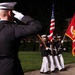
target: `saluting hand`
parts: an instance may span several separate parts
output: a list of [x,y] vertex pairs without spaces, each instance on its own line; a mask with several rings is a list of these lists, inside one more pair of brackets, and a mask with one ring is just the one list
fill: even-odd
[[14,13],[14,17],[21,21],[24,16],[23,14],[17,11],[13,10],[12,12]]

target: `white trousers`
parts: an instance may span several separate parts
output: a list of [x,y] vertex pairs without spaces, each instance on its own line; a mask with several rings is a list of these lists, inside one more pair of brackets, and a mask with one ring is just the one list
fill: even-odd
[[64,68],[65,68],[64,61],[62,54],[59,54],[58,56],[60,61],[61,67]]
[[61,70],[62,68],[59,62],[58,57],[59,56],[54,56],[55,64],[58,69]]
[[51,71],[55,70],[54,60],[52,55],[48,55],[49,60],[50,64],[50,71]]
[[43,57],[43,59],[41,67],[40,72],[45,72],[49,71],[48,59],[47,57]]

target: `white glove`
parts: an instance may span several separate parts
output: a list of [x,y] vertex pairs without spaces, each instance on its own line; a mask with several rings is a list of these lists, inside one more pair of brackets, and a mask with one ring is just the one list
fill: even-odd
[[61,54],[57,55],[60,57],[63,55]]
[[61,43],[65,42],[63,41],[62,39]]
[[63,48],[64,52],[66,49],[67,48]]
[[52,48],[49,48],[49,50],[52,50]]
[[46,51],[47,50],[50,48],[46,47]]
[[13,10],[12,12],[14,13],[14,17],[21,21],[24,16],[23,14],[17,11]]

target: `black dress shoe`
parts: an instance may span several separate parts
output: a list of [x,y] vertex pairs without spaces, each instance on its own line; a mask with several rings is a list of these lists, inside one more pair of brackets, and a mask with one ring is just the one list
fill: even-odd
[[43,74],[45,72],[39,72]]
[[59,71],[56,70],[52,70],[54,71],[51,71],[51,73],[55,73]]
[[44,74],[50,74],[50,71],[46,71],[48,72],[44,72]]
[[58,68],[55,68],[56,71],[58,71]]
[[68,69],[64,68],[59,71],[68,71],[66,70]]

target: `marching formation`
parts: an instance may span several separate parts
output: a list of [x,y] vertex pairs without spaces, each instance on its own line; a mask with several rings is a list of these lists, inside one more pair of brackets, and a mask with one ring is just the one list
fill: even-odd
[[[63,44],[63,40],[61,40],[61,36],[54,36],[52,40],[53,41],[50,41],[48,36],[46,35],[42,35],[41,37],[44,42],[45,43],[42,42],[40,42],[40,44],[41,56],[43,57],[42,61],[41,70],[40,68],[40,73],[42,73],[47,74],[51,72],[52,73],[59,71],[62,71],[67,70],[65,68],[63,55],[62,54],[63,50],[66,50],[66,48],[64,48]],[[46,46],[45,48],[44,43]]]

